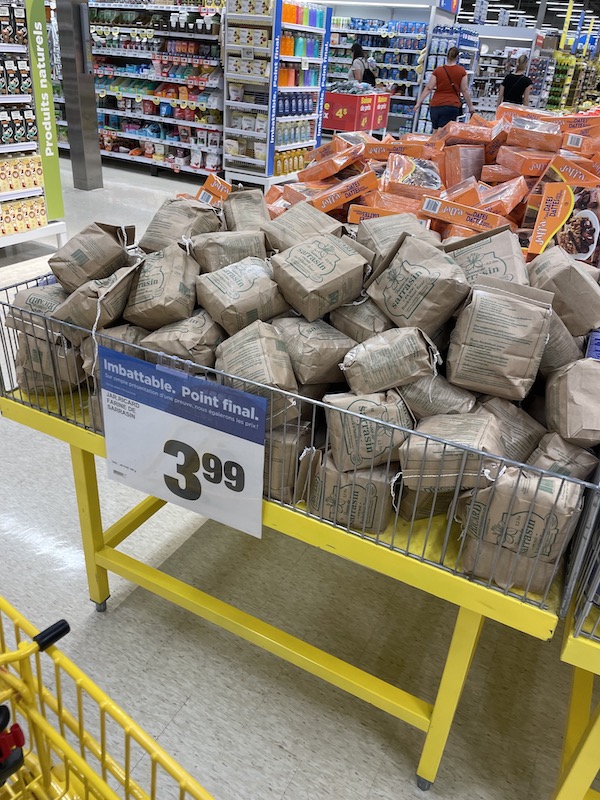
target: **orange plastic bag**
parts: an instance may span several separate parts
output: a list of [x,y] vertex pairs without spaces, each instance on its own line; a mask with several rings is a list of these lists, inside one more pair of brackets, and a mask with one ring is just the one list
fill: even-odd
[[314,181],[323,180],[332,176],[358,161],[363,157],[365,144],[358,144],[313,163],[298,172],[298,177],[300,181]]
[[513,148],[506,146],[500,148],[497,157],[497,163],[502,166],[506,167],[523,176],[541,176],[546,170],[552,159],[553,154],[546,151],[538,151],[531,149]]
[[443,188],[438,168],[434,162],[420,159],[416,159],[393,153],[388,160],[388,165],[385,177],[387,191],[406,197],[420,199],[424,193],[431,195],[438,194]]
[[512,180],[494,187],[487,187],[484,191],[482,188],[482,198],[477,207],[481,209],[505,216],[509,215],[529,194],[529,188],[525,179],[522,175]]
[[478,181],[481,176],[482,169],[484,165],[485,155],[484,147],[480,145],[454,145],[444,149],[445,159],[446,184],[449,188],[460,183],[468,177],[473,175]]
[[519,117],[514,117],[508,133],[507,146],[524,147],[555,153],[562,147],[563,135],[559,125],[553,122],[547,122]]
[[496,183],[501,183],[512,179],[519,176],[517,172],[501,165],[495,164],[490,165],[484,165],[481,176],[482,181],[489,184]]

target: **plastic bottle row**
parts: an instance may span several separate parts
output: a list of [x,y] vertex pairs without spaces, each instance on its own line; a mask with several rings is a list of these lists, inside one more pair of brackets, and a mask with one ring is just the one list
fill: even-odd
[[319,5],[306,3],[298,4],[287,2],[283,2],[282,7],[282,22],[320,28],[324,28],[325,24],[325,8]]
[[275,155],[275,175],[282,175],[291,173],[303,169],[308,159],[308,149],[299,149]]
[[291,94],[283,93],[278,95],[277,108],[277,117],[294,116],[299,116],[313,114],[315,111],[315,99],[312,93],[303,94],[299,93],[293,93]]
[[276,145],[284,145],[300,143],[304,143],[311,140],[311,126],[308,121],[290,122],[278,121],[276,127]]
[[315,87],[319,85],[320,73],[319,69],[313,68],[304,70],[295,68],[280,66],[279,71],[279,86],[296,87]]
[[318,58],[321,54],[321,43],[318,37],[303,36],[299,34],[292,34],[288,32],[281,35],[280,48],[280,52],[281,56],[311,57]]

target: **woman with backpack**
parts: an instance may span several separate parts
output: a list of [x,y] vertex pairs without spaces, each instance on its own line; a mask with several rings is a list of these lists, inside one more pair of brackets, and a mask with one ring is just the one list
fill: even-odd
[[533,82],[526,74],[528,59],[527,55],[522,55],[518,58],[515,72],[507,75],[500,86],[498,98],[498,106],[504,102],[515,104],[528,106],[530,93]]
[[462,105],[464,99],[471,114],[475,113],[469,90],[467,73],[465,69],[457,63],[460,54],[457,47],[452,47],[448,50],[446,64],[435,69],[432,73],[428,83],[415,105],[415,113],[416,115],[425,99],[431,94],[430,109],[430,115],[432,126],[434,130],[444,127],[449,122],[455,121],[463,114]]
[[352,81],[364,82],[368,83],[374,87],[376,82],[375,76],[369,65],[369,62],[363,49],[359,43],[354,43],[351,48],[352,64],[349,70],[348,79]]

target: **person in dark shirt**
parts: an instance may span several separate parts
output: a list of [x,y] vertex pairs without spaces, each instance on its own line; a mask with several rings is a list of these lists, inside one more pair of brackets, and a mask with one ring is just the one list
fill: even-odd
[[500,87],[498,101],[498,105],[504,102],[520,105],[529,105],[529,97],[533,81],[526,74],[528,59],[526,55],[522,55],[518,58],[515,72],[507,75],[504,79]]

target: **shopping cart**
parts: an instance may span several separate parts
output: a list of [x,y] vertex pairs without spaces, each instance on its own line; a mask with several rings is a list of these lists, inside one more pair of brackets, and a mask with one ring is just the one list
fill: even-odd
[[64,619],[39,634],[10,604],[0,597],[0,800],[129,800],[171,800],[211,800],[211,796],[188,774],[136,723],[53,645],[70,630]]

